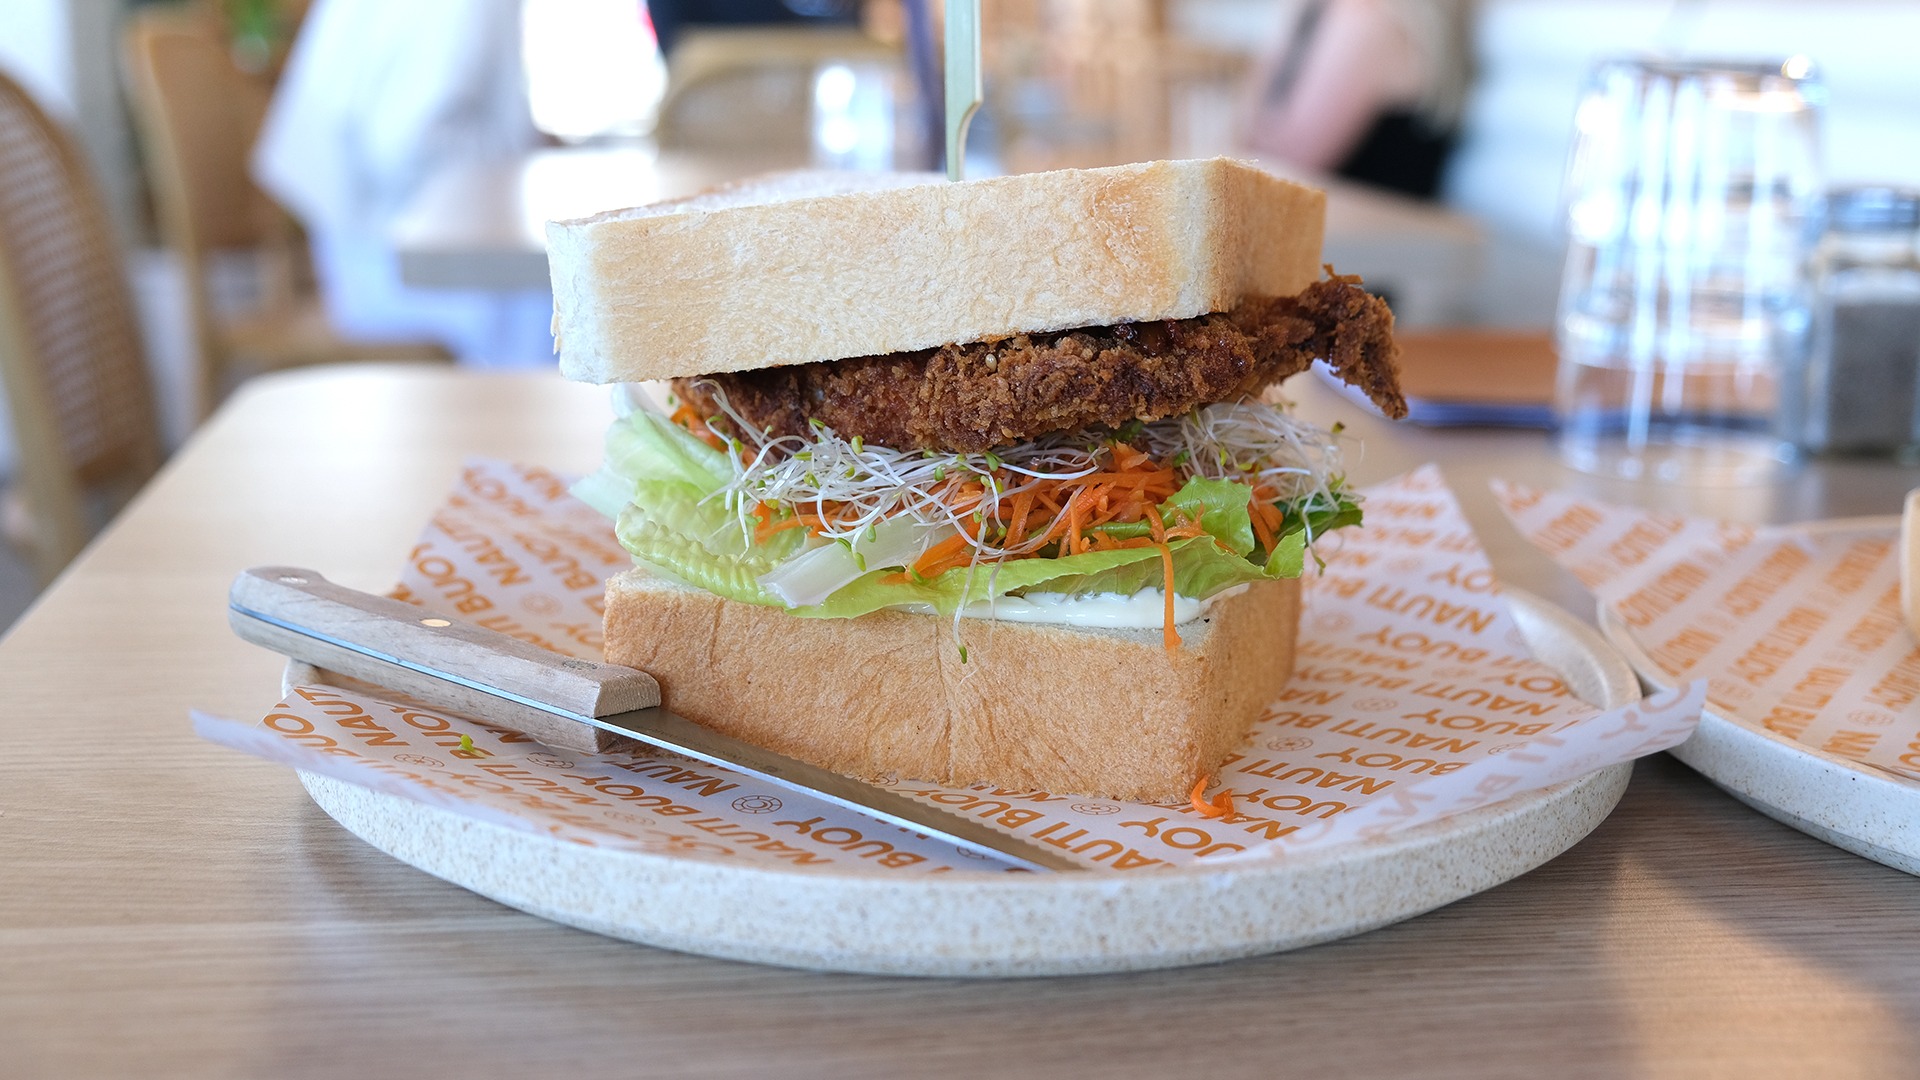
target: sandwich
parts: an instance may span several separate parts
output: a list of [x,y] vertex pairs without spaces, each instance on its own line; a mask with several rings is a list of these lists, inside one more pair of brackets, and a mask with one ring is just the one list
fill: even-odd
[[1404,415],[1386,304],[1320,265],[1324,196],[1241,163],[1215,158],[949,182],[922,175],[783,174],[685,200],[549,224],[557,346],[565,375],[597,383],[670,385],[663,401],[636,394],[608,432],[605,465],[575,491],[610,517],[637,566],[609,583],[604,620],[607,660],[652,672],[672,710],[729,734],[850,775],[1160,801],[1186,798],[1237,744],[1291,673],[1301,574],[1329,533],[1361,520],[1340,468],[1338,437],[1291,416],[1271,387],[1320,359],[1392,415]]

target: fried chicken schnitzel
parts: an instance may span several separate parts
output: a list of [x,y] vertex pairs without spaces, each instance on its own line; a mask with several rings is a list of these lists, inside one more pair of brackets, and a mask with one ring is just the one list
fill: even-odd
[[716,417],[720,394],[742,421],[775,436],[807,434],[810,421],[820,421],[841,435],[899,449],[983,452],[1055,432],[1163,419],[1210,403],[1247,397],[1323,358],[1341,379],[1361,389],[1390,417],[1405,416],[1406,405],[1398,390],[1391,313],[1385,302],[1361,289],[1358,277],[1332,276],[1291,297],[1249,299],[1230,311],[1180,320],[1134,323],[1014,336],[920,351],[674,380],[674,390],[706,418]]

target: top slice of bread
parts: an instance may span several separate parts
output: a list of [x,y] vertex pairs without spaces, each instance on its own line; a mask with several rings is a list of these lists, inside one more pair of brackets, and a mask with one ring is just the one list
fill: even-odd
[[929,174],[786,173],[678,201],[548,224],[557,342],[563,374],[590,382],[644,381],[909,351],[1008,335],[1132,321],[1187,318],[1230,308],[1249,295],[1292,295],[1319,277],[1325,196],[1240,162],[1219,158],[1040,173],[949,183]]

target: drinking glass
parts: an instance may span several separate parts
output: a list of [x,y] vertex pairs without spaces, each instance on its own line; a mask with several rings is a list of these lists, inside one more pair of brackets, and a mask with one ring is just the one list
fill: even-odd
[[1819,138],[1823,87],[1803,57],[1776,63],[1719,63],[1642,59],[1602,62],[1591,74],[1580,103],[1565,190],[1570,243],[1560,298],[1557,332],[1560,360],[1556,399],[1562,461],[1584,471],[1627,478],[1698,484],[1764,483],[1795,458],[1779,412],[1783,375],[1806,347],[1811,295],[1806,260],[1818,221],[1822,184]]

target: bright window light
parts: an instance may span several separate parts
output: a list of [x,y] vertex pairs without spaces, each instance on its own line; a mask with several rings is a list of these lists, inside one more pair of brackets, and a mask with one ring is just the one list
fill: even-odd
[[599,136],[645,134],[652,130],[666,83],[665,68],[642,0],[522,0],[523,58],[533,119],[538,129],[566,140],[583,140]]

